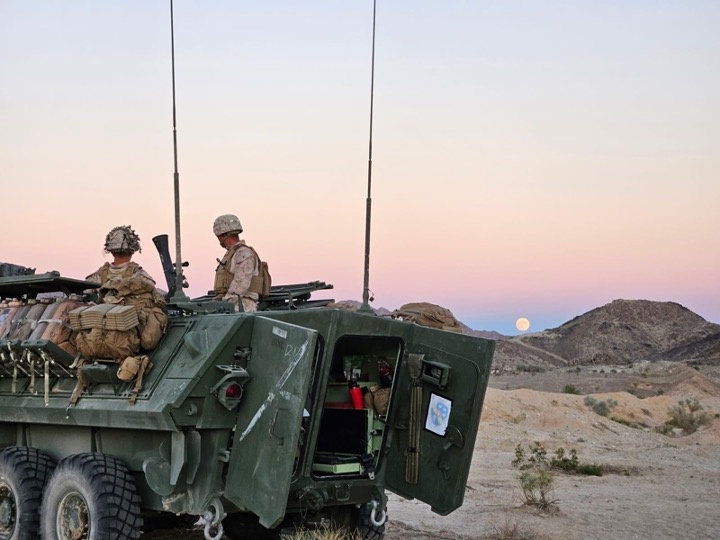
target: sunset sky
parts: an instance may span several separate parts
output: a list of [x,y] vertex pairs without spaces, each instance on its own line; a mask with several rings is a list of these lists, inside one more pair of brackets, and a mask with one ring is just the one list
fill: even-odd
[[[445,306],[470,327],[516,335],[515,320],[526,316],[533,332],[552,327],[618,298],[677,302],[715,323],[720,318],[720,1],[470,1],[378,0],[372,188],[373,205],[370,281],[375,307],[396,308],[405,302],[426,301]],[[204,294],[212,285],[216,258],[223,254],[212,233],[212,221],[218,214],[237,213],[246,229],[242,236],[268,261],[275,284],[322,280],[336,287],[320,297],[361,300],[370,100],[372,1],[175,1],[176,80],[182,247],[192,297]],[[82,279],[106,261],[102,249],[105,234],[116,225],[131,224],[140,235],[144,250],[134,258],[164,286],[162,272],[151,238],[160,233],[174,234],[172,121],[169,1],[75,2],[0,0],[0,172],[2,211],[0,260]]]

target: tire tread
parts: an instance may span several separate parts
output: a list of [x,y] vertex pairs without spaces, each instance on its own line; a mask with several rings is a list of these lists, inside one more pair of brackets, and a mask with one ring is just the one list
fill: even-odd
[[67,457],[59,463],[55,472],[56,475],[67,474],[81,476],[87,480],[97,503],[97,520],[94,526],[98,534],[93,536],[98,540],[135,540],[140,538],[142,528],[141,503],[136,487],[134,478],[125,465],[117,459],[103,453],[84,453]]
[[40,507],[45,486],[47,480],[55,469],[55,463],[49,455],[35,448],[14,446],[4,448],[0,453],[0,469],[11,471],[14,477],[19,498],[16,502],[21,509],[21,514],[17,524],[17,535],[12,535],[18,540],[34,540],[38,538],[40,523]]

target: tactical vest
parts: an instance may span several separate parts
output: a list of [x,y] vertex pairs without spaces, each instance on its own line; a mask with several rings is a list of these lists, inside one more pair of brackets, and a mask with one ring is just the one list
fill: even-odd
[[[165,305],[165,300],[152,283],[142,276],[135,275],[143,270],[137,263],[130,261],[126,268],[119,272],[113,272],[109,263],[105,263],[98,271],[101,283],[99,291],[100,301],[114,303],[120,300],[125,304],[135,305],[139,309],[156,305],[162,309]],[[117,282],[116,278],[120,278],[120,283],[113,283],[113,287],[107,287],[108,282],[112,279]],[[108,293],[114,297],[111,301]],[[117,292],[112,291],[117,286]]]
[[226,294],[234,278],[234,273],[231,265],[233,257],[238,250],[243,247],[248,247],[242,241],[228,248],[225,254],[216,269],[215,280],[213,289],[216,295],[222,296]]
[[[262,264],[258,253],[251,247],[241,242],[227,249],[226,253],[216,269],[216,274],[214,286],[214,294],[221,296],[226,294],[234,278],[234,273],[231,269],[232,258],[240,248],[244,248],[248,249],[255,255],[256,261],[254,272],[247,292],[255,292],[261,297],[266,295],[264,288],[269,290],[270,283],[269,272],[264,272],[262,276],[260,273]],[[263,286],[267,280],[267,287]]]
[[128,278],[132,277],[135,273],[142,269],[136,262],[130,261],[122,272],[116,273],[111,271],[109,262],[107,262],[99,269],[98,273],[100,277],[100,281],[101,285],[107,282],[110,277],[115,277],[119,276],[123,278]]
[[111,266],[109,262],[107,262],[97,271],[100,277],[101,289],[99,291],[100,300],[103,301],[107,293],[102,287],[110,278],[119,277],[126,279],[131,277],[142,268],[136,263],[131,260],[121,272],[115,272],[111,270]]

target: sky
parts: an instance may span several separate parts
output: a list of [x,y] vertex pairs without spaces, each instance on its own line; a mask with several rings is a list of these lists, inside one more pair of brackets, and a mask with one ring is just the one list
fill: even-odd
[[[720,8],[718,1],[467,1],[381,0],[377,2],[372,161],[372,226],[369,280],[375,307],[396,308],[407,302],[426,301],[444,306],[469,327],[514,335],[517,318],[528,318],[531,332],[551,328],[618,298],[678,302],[711,322],[720,323]],[[237,213],[245,229],[242,237],[268,262],[275,284],[322,280],[335,286],[317,297],[362,300],[368,168],[373,4],[369,1],[174,1],[177,125],[181,236],[190,296],[204,295],[212,286],[216,259],[223,253],[211,231],[216,215]],[[115,225],[131,225],[140,235],[144,250],[133,258],[162,284],[162,271],[151,237],[164,233],[174,235],[172,95],[169,1],[75,2],[0,0],[0,260],[83,279],[108,259],[102,250],[106,233]]]

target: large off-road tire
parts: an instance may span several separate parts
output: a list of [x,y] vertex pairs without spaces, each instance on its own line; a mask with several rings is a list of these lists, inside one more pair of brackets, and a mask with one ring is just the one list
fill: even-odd
[[45,484],[55,467],[55,463],[47,454],[34,448],[20,447],[7,447],[0,452],[0,540],[35,540],[39,538],[40,516],[40,507]]
[[383,540],[385,532],[385,524],[379,526],[372,523],[370,519],[371,513],[371,509],[366,505],[361,505],[359,508],[353,505],[348,505],[334,508],[331,513],[332,517],[332,525],[336,527],[345,529],[351,532],[356,532],[360,538],[368,540]]
[[112,457],[99,453],[85,453],[71,456],[61,461],[47,484],[41,510],[41,531],[43,538],[63,540],[128,540],[141,538],[142,518],[140,510],[140,500],[133,477],[124,464]]

